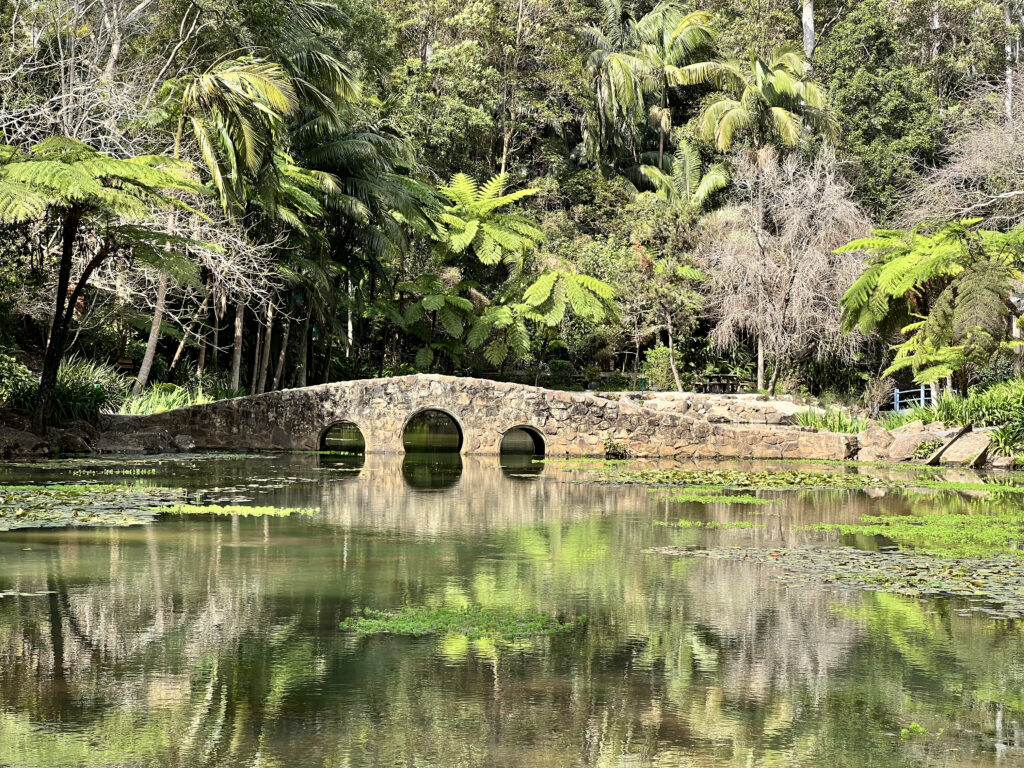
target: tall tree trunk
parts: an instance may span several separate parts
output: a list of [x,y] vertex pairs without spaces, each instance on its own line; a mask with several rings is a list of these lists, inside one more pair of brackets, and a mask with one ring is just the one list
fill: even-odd
[[226,314],[226,302],[219,308],[214,306],[214,318],[212,338],[209,363],[211,368],[215,369],[219,369],[219,349],[220,323],[223,315]]
[[325,359],[322,382],[324,384],[329,383],[332,365],[333,345],[334,341],[332,336],[328,342]]
[[272,390],[275,391],[279,389],[281,382],[288,346],[291,323],[286,317],[285,321],[279,354],[272,383]]
[[674,339],[672,324],[672,319],[670,314],[666,312],[666,327],[668,336],[669,348],[669,361],[677,391],[681,393],[683,389],[675,358]]
[[240,388],[240,373],[245,305],[244,301],[238,300],[236,307],[236,311],[234,325],[234,343],[232,357],[231,380],[231,388],[233,392],[237,392]]
[[353,287],[350,278],[347,278],[347,290],[348,302],[346,310],[347,318],[346,317],[347,325],[347,344],[344,357],[348,358],[351,356],[351,352],[354,342],[354,330],[352,306],[353,292]]
[[169,281],[169,276],[167,272],[161,270],[158,286],[156,303],[145,353],[132,391],[137,394],[146,386],[151,370],[160,336],[161,327],[166,307],[166,299]]
[[297,371],[295,383],[295,387],[302,388],[307,386],[307,372],[308,360],[309,334],[311,319],[311,309],[307,314],[306,318],[301,330],[301,339],[299,343],[299,358],[297,362]]
[[816,45],[815,34],[814,9],[814,0],[802,0],[802,17],[801,21],[802,31],[803,47],[808,67]]
[[265,391],[270,359],[271,357],[273,324],[274,312],[274,304],[272,300],[268,300],[266,312],[266,316],[265,337],[263,345],[263,352],[260,365],[259,381],[257,387],[256,393],[261,394]]
[[73,310],[68,296],[75,241],[77,237],[81,216],[77,209],[72,209],[65,216],[62,228],[62,248],[56,293],[52,327],[44,357],[35,411],[33,415],[33,431],[39,434],[44,434],[51,414],[54,392],[60,363],[63,356],[66,342],[67,330]]
[[757,340],[757,389],[760,391],[764,391],[765,387],[765,373],[763,337],[759,334]]
[[249,394],[256,394],[257,380],[258,379],[259,367],[262,351],[263,334],[257,311],[256,316],[256,323],[255,346],[253,353],[253,362],[249,387]]
[[776,392],[777,384],[781,369],[781,361],[777,358],[774,362],[773,369],[768,388],[770,396],[775,396]]

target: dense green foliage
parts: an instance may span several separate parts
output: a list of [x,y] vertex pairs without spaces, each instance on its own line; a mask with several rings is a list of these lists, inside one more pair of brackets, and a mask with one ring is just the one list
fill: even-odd
[[[1018,24],[991,0],[810,2],[802,36],[799,10],[778,4],[633,0],[379,0],[249,4],[227,0],[208,15],[186,0],[111,10],[44,1],[16,9],[0,35],[0,124],[0,345],[41,379],[35,396],[12,368],[0,396],[44,423],[119,407],[110,398],[93,406],[58,382],[61,359],[70,354],[132,372],[135,412],[240,390],[254,393],[336,379],[427,371],[478,374],[571,388],[621,378],[615,385],[690,388],[709,373],[732,372],[760,387],[850,398],[885,369],[900,383],[955,377],[958,390],[1000,375],[1011,341],[1024,178],[984,161],[1016,147]],[[886,230],[855,242],[837,258],[822,226],[850,238],[867,234],[869,219]],[[819,295],[790,262],[835,276]],[[853,282],[845,301],[847,338],[841,337],[835,302]],[[851,274],[868,253],[874,254],[860,281]]]

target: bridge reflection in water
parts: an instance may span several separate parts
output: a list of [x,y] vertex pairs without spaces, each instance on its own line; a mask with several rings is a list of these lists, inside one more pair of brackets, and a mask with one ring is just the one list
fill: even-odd
[[[755,528],[688,528],[652,524],[684,518],[724,522],[749,522],[753,512],[743,505],[675,503],[640,486],[605,484],[585,463],[530,462],[527,472],[500,471],[492,458],[465,456],[453,487],[432,493],[415,493],[397,455],[323,455],[159,458],[146,482],[244,498],[255,504],[321,508],[316,514],[275,517],[170,516],[153,525],[110,529],[27,530],[0,536],[0,590],[17,590],[0,601],[0,766],[155,765],[238,768],[256,765],[457,765],[471,768],[627,764],[643,768],[672,765],[952,765],[990,768],[1020,764],[1019,733],[1024,637],[1017,626],[957,611],[949,603],[778,582],[769,565],[708,559],[672,559],[646,551],[670,543],[701,547],[835,545],[835,535],[807,527],[819,522],[846,523],[868,514],[909,512],[912,504],[940,504],[942,499],[839,491],[759,492],[778,501],[755,516]],[[356,638],[338,629],[357,608],[462,604],[590,617],[580,633],[507,644],[451,636]],[[68,466],[9,467],[13,482],[56,480]],[[951,735],[901,739],[892,729],[913,721]],[[857,466],[875,477],[890,470]],[[727,468],[760,469],[762,464],[733,464]]]

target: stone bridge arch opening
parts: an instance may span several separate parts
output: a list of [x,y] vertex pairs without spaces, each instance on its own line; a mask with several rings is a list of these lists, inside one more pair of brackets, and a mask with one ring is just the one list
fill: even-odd
[[501,455],[525,456],[530,457],[541,457],[545,455],[546,449],[544,437],[540,431],[534,427],[527,425],[517,425],[505,431],[500,442],[499,451]]
[[426,408],[412,414],[406,422],[402,434],[403,447],[406,453],[428,452],[437,453],[460,453],[465,439],[463,429],[457,418],[446,410],[435,408]]
[[366,448],[365,438],[361,430],[354,422],[342,420],[331,424],[322,432],[319,443],[319,449],[323,451],[357,454],[365,454]]

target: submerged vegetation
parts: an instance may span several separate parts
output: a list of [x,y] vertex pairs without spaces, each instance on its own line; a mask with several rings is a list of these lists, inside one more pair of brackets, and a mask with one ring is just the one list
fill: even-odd
[[340,625],[342,630],[362,636],[384,634],[419,636],[438,634],[461,634],[473,639],[488,638],[510,641],[537,636],[548,636],[570,632],[586,624],[587,617],[582,615],[572,619],[561,619],[544,612],[475,606],[455,608],[449,607],[410,606],[406,605],[396,610],[383,610],[365,609],[359,614],[345,619]]
[[676,547],[664,547],[653,551],[669,555],[733,560],[765,565],[783,582],[794,585],[833,585],[914,597],[950,597],[968,600],[972,608],[998,618],[1012,619],[1024,618],[1024,575],[1017,560],[1006,558],[942,558],[906,552],[885,553],[845,548],[806,547],[798,549],[774,548],[731,548],[704,550]]

